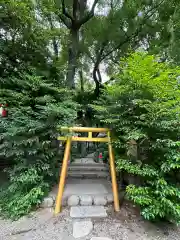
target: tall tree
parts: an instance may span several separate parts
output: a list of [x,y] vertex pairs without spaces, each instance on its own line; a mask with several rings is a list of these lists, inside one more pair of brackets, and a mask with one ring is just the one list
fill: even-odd
[[[77,62],[79,55],[80,51],[79,46],[80,31],[81,27],[91,19],[94,15],[95,8],[98,2],[98,0],[94,0],[94,1],[90,10],[88,10],[87,5],[87,0],[76,0],[70,1],[70,3],[65,4],[65,0],[61,0],[61,10],[62,12],[58,15],[61,20],[69,30],[69,38],[68,57],[68,61],[67,78],[66,76],[67,81],[67,85],[71,88],[75,88],[75,74],[77,66]],[[70,9],[71,13],[67,10]]]

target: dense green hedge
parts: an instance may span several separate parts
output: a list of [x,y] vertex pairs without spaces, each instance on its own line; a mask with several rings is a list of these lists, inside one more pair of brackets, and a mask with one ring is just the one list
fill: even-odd
[[5,190],[1,191],[0,202],[0,211],[4,214],[16,218],[29,212],[32,208],[40,203],[43,197],[47,192],[51,183],[54,178],[56,164],[58,160],[58,145],[56,140],[57,134],[57,125],[71,125],[76,116],[76,105],[70,96],[73,95],[65,89],[61,89],[52,85],[42,78],[32,73],[22,73],[15,77],[13,76],[7,79],[0,79],[1,84],[0,95],[0,103],[8,103],[8,117],[4,118],[0,117],[0,158],[13,161],[14,163],[13,168],[9,169],[9,175],[10,181],[9,185]]
[[[116,151],[119,156],[117,160],[117,170],[125,172],[135,179],[134,183],[127,186],[127,196],[137,204],[141,206],[141,213],[145,218],[150,220],[167,219],[172,222],[180,223],[180,176],[179,172],[180,164],[180,84],[178,76],[180,75],[180,69],[172,66],[167,63],[160,63],[156,57],[147,55],[144,53],[136,53],[125,59],[120,62],[120,68],[119,72],[115,77],[116,80],[106,89],[100,101],[95,107],[97,111],[97,117],[103,122],[110,125],[113,129],[117,140],[115,142]],[[129,143],[133,142],[134,146]]]

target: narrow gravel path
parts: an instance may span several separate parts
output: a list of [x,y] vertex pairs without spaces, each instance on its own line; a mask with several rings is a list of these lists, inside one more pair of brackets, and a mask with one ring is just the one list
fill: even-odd
[[[140,217],[136,208],[133,208],[133,206],[128,204],[124,204],[122,208],[120,213],[116,214],[113,212],[113,208],[109,207],[107,211],[108,213],[108,217],[104,219],[93,220],[93,231],[86,237],[77,240],[89,240],[93,237],[107,237],[113,240],[180,240],[180,229],[170,224],[155,225],[145,221]],[[0,240],[75,240],[72,236],[72,228],[74,220],[70,218],[69,213],[69,209],[65,208],[61,214],[55,217],[53,215],[53,209],[41,209],[33,213],[29,216],[24,217],[15,222],[11,222],[10,220],[4,220],[0,219]]]

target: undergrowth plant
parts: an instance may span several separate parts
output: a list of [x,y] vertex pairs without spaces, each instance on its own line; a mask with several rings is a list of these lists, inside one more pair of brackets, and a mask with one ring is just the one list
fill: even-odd
[[7,104],[8,116],[4,118],[0,117],[0,159],[5,159],[13,162],[13,167],[8,169],[9,179],[9,184],[6,188],[1,190],[0,197],[0,213],[15,219],[29,212],[33,206],[39,205],[43,197],[47,192],[51,184],[55,177],[57,162],[59,159],[59,153],[57,139],[58,132],[56,127],[65,125],[67,126],[72,124],[76,116],[76,105],[72,100],[71,94],[68,90],[55,87],[40,76],[36,76],[33,72],[28,73],[24,73],[4,79],[0,79],[1,86],[0,91],[0,103]]
[[[128,198],[141,207],[141,213],[143,217],[149,220],[156,220],[165,219],[169,221],[179,223],[180,221],[180,176],[179,172],[180,166],[180,81],[179,83],[180,68],[171,66],[170,64],[165,62],[161,63],[155,56],[146,55],[145,53],[135,53],[126,59],[121,60],[119,73],[115,76],[115,80],[106,89],[101,99],[94,108],[96,109],[98,118],[107,125],[108,124],[113,130],[115,139],[114,144],[116,151],[117,167],[117,171],[122,171],[135,179],[135,181],[127,186],[126,190]],[[134,154],[133,151],[133,145],[129,146],[130,142],[134,144]]]

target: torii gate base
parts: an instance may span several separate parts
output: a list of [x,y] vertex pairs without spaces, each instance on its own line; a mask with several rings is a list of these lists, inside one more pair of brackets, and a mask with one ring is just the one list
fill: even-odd
[[[56,214],[57,214],[61,211],[62,199],[64,188],[67,171],[69,156],[70,156],[71,142],[74,141],[98,142],[107,142],[108,144],[110,167],[112,183],[112,187],[114,199],[114,207],[116,212],[120,211],[119,200],[117,183],[116,174],[115,164],[112,146],[111,141],[110,130],[107,128],[95,128],[77,127],[74,127],[70,128],[62,128],[60,129],[65,130],[70,133],[77,132],[88,132],[88,137],[66,136],[68,137],[58,137],[58,140],[65,141],[66,141],[66,145],[62,166],[59,183],[58,191],[56,200],[55,213]],[[101,132],[107,133],[107,137],[105,138],[93,138],[92,136],[92,132],[100,133]]]

